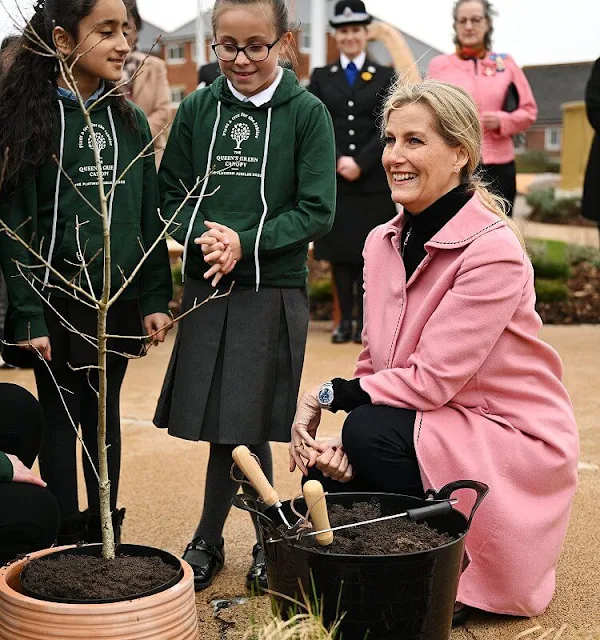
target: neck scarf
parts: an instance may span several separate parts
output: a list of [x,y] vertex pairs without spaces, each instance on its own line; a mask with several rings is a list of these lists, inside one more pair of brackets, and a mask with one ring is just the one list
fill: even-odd
[[465,47],[458,45],[456,48],[456,53],[458,57],[464,60],[475,59],[483,59],[488,52],[484,45],[481,45],[477,47]]

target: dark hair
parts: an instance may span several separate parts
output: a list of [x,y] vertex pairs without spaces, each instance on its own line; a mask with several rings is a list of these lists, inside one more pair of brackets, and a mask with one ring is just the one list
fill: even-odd
[[141,17],[138,9],[136,0],[123,0],[127,11],[128,15],[132,17],[137,31],[139,33],[143,27],[143,21]]
[[489,25],[489,28],[484,37],[484,45],[487,50],[492,50],[492,37],[494,29],[493,26],[493,17],[497,14],[492,4],[489,0],[456,0],[453,9],[453,23],[455,32],[454,41],[456,45],[460,46],[460,42],[456,30],[456,24],[459,7],[466,2],[475,1],[479,2],[483,8],[484,16],[487,20]]
[[[216,34],[218,19],[223,7],[228,6],[247,6],[260,4],[270,6],[273,12],[275,28],[277,37],[281,37],[287,32],[292,32],[297,30],[297,24],[290,21],[289,12],[286,0],[215,0],[212,13],[212,25],[213,35]],[[286,47],[283,52],[293,65],[295,61],[295,52],[290,47]]]
[[[78,40],[78,29],[80,21],[91,13],[98,0],[39,0],[35,7],[35,12],[20,37],[17,52],[8,72],[0,77],[0,158],[8,148],[4,187],[13,188],[26,176],[30,176],[55,153],[53,136],[57,123],[55,108],[57,86],[58,62],[53,56],[43,55],[44,49],[33,34],[37,35],[46,45],[54,50],[53,33],[55,26],[59,26]],[[124,97],[117,95],[113,98],[116,109],[131,128],[136,128],[134,114]]]
[[0,47],[0,51],[4,51],[10,47],[14,46],[20,40],[20,36],[14,35],[8,35],[3,39],[1,44]]

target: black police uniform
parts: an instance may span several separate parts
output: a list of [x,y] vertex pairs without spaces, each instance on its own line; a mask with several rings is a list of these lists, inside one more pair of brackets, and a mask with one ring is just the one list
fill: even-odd
[[351,87],[340,61],[328,66],[314,69],[308,89],[326,105],[332,117],[335,131],[337,156],[352,156],[361,169],[361,178],[351,183],[338,174],[336,216],[332,230],[321,239],[315,242],[315,257],[335,263],[362,264],[362,251],[367,235],[374,227],[391,219],[396,213],[381,160],[383,146],[380,129],[381,117],[385,100],[395,78],[393,69],[379,65],[367,58],[354,83]]

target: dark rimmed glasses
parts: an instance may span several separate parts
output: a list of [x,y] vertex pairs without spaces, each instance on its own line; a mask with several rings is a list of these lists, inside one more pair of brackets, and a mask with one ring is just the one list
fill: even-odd
[[250,60],[256,62],[264,61],[269,57],[271,49],[279,42],[280,38],[269,44],[262,44],[256,43],[247,45],[243,48],[233,44],[223,44],[219,43],[213,44],[211,46],[217,58],[222,61],[231,62],[235,61],[240,52],[243,52],[246,57]]

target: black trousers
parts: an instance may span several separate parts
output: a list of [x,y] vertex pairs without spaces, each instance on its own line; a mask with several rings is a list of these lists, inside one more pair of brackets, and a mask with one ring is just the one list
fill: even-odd
[[388,492],[420,497],[425,497],[413,441],[414,424],[417,413],[413,410],[377,405],[362,405],[351,412],[346,419],[342,432],[343,445],[355,472],[354,479],[347,483],[343,483],[324,477],[316,467],[312,468],[307,479],[317,479],[323,484],[325,491],[332,493],[341,492]]
[[[97,469],[98,463],[97,429],[98,421],[97,404],[98,375],[95,370],[88,375],[87,371],[73,371],[65,365],[52,370],[59,385],[68,391],[62,393],[69,412],[65,410],[57,389],[44,363],[37,361],[34,367],[39,399],[43,410],[46,424],[46,436],[40,451],[40,468],[42,476],[59,503],[62,520],[77,516],[79,512],[77,488],[76,434],[69,418],[70,413],[76,426],[80,426],[83,440]],[[111,511],[116,508],[120,473],[121,453],[120,410],[120,392],[128,362],[124,357],[107,364],[107,422],[108,468],[111,485]],[[99,514],[98,481],[84,452],[83,465],[89,511],[93,514]]]
[[[59,510],[55,499],[49,490],[36,485],[21,483],[8,482],[0,484],[0,564],[12,559],[17,555],[49,547],[54,542],[60,525]],[[32,467],[42,442],[44,421],[41,407],[35,398],[23,388],[13,384],[1,383],[0,388],[0,405],[2,412],[0,423],[0,451],[17,456],[26,466]]]
[[332,274],[336,289],[341,315],[341,327],[346,330],[352,330],[352,322],[354,318],[357,322],[357,330],[362,330],[363,324],[363,264],[339,263],[332,263]]
[[509,204],[508,215],[512,217],[512,212],[516,196],[516,166],[514,161],[503,164],[497,164],[481,165],[480,168],[485,182],[489,183],[489,189],[507,200]]

